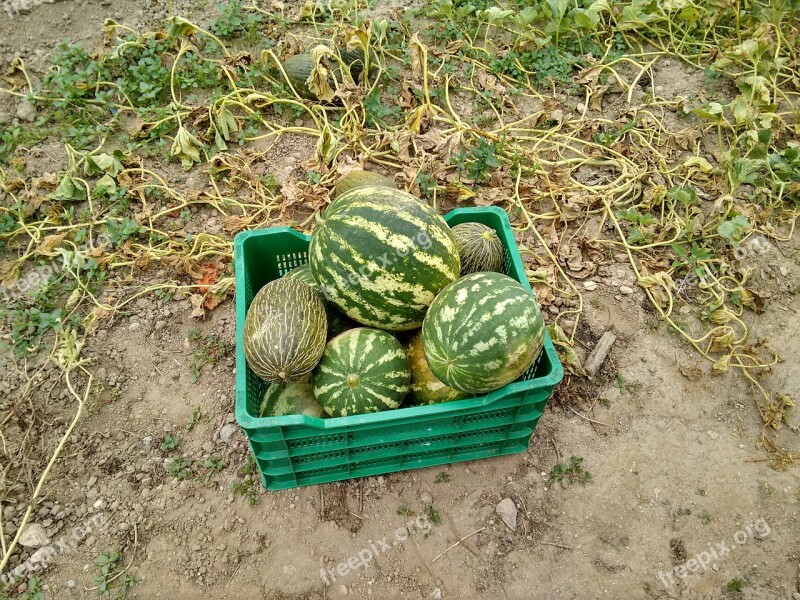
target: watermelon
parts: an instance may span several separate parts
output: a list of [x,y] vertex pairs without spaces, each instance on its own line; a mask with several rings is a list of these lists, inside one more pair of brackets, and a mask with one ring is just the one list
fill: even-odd
[[292,414],[299,414],[316,417],[322,417],[326,416],[320,404],[313,393],[313,385],[309,382],[292,382],[283,384],[272,384],[267,388],[260,406],[260,417],[274,417]]
[[328,326],[327,338],[329,339],[358,325],[345,315],[323,296],[319,287],[315,282],[308,263],[306,263],[286,273],[284,277],[290,279],[297,279],[312,287],[318,293],[325,309]]
[[472,273],[486,271],[503,272],[504,260],[504,247],[495,230],[485,225],[475,222],[467,222],[456,225],[451,229],[456,242],[459,253],[462,276]]
[[469,397],[468,393],[453,389],[440,381],[431,371],[423,352],[421,331],[416,331],[405,347],[411,373],[411,388],[406,402],[411,405],[425,405],[462,399]]
[[[305,53],[288,57],[282,64],[283,69],[292,85],[300,97],[311,100],[317,100],[316,96],[307,83],[315,64],[311,54]],[[364,55],[363,50],[340,50],[340,56],[343,62],[348,65],[353,80],[357,83],[364,67]],[[330,58],[325,58],[325,64],[331,74],[328,78],[328,85],[335,90],[336,86],[334,79],[340,84],[344,81],[341,66],[338,62]]]
[[341,177],[337,182],[332,193],[334,199],[352,188],[373,186],[382,187],[394,188],[394,180],[378,173],[362,170],[355,170]]
[[505,274],[484,272],[464,276],[441,291],[432,304],[422,327],[423,351],[432,372],[444,383],[458,390],[474,393],[483,393],[495,390],[517,379],[532,365],[542,349],[544,338],[544,320],[534,297],[518,282]]
[[368,413],[397,408],[410,389],[410,372],[405,352],[401,344],[389,333],[369,328],[359,327],[343,333],[328,342],[321,360],[314,371],[313,378],[314,393],[326,412],[332,416],[344,416]]
[[331,203],[313,234],[309,248],[309,260],[312,272],[324,295],[350,317],[361,324],[392,331],[410,330],[420,326],[429,306],[438,292],[458,277],[460,266],[456,245],[448,226],[436,211],[412,195],[400,190],[372,186],[352,189],[338,197]]
[[244,326],[244,349],[248,365],[261,378],[272,383],[282,383],[292,381],[300,381],[310,373],[319,360],[324,350],[327,330],[327,320],[324,307],[318,293],[300,280],[281,278],[268,283],[258,291],[248,309]]

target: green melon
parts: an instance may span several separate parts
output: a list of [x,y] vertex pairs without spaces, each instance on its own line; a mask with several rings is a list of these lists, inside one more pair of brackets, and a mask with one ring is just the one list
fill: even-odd
[[456,225],[451,230],[456,242],[459,253],[462,276],[473,273],[486,271],[503,272],[504,260],[504,247],[495,230],[485,225],[475,222],[468,222]]
[[281,278],[268,283],[258,291],[248,309],[244,326],[244,349],[248,365],[261,378],[272,383],[282,383],[292,381],[300,381],[312,371],[324,351],[327,328],[327,320],[324,307],[318,293],[306,284],[295,279]]
[[321,360],[314,371],[313,386],[315,395],[327,413],[335,417],[369,413],[398,408],[410,388],[410,373],[407,358],[402,346],[391,334],[379,330],[360,327],[345,332],[328,342]]
[[310,286],[318,293],[325,309],[328,326],[327,338],[329,339],[347,330],[357,326],[357,324],[340,311],[337,307],[326,299],[314,279],[310,269],[310,265],[307,263],[288,272],[283,276],[286,278],[299,280]]
[[[292,85],[301,97],[310,100],[317,100],[316,95],[309,89],[307,82],[314,67],[314,58],[309,54],[304,53],[292,56],[286,59],[282,64],[283,69]],[[364,52],[359,50],[352,51],[342,50],[340,56],[343,62],[349,66],[351,77],[357,82],[363,70],[364,62]],[[340,64],[332,59],[326,59],[326,66],[330,69],[332,74],[329,78],[329,86],[335,90],[334,77],[340,84],[343,80]]]
[[411,373],[411,387],[406,402],[411,405],[426,405],[462,399],[469,397],[468,393],[453,389],[440,381],[431,371],[423,352],[421,331],[416,331],[405,347]]
[[431,207],[404,191],[373,186],[351,189],[332,202],[314,232],[309,247],[309,260],[313,275],[326,297],[357,322],[377,328],[394,331],[409,330],[419,327],[429,306],[438,292],[458,277],[460,265],[456,245],[449,228],[442,217]]
[[472,393],[483,393],[495,390],[514,381],[532,365],[542,349],[544,337],[544,320],[534,297],[517,281],[501,273],[475,273],[463,277],[447,287],[436,297],[427,314],[422,329],[423,350],[432,372],[444,383],[456,389]]
[[322,407],[314,395],[313,386],[310,382],[292,382],[283,384],[272,384],[267,388],[260,406],[260,417],[274,417],[293,414],[299,414],[321,418],[326,416]]
[[335,198],[352,189],[359,187],[366,187],[370,186],[394,188],[394,180],[378,173],[362,170],[355,170],[341,177],[337,182],[332,193],[332,197]]

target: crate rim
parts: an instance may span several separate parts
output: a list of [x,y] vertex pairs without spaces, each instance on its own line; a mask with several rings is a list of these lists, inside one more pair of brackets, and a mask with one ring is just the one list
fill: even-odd
[[[253,417],[248,413],[246,405],[246,360],[242,344],[236,343],[235,368],[235,418],[240,427],[246,430],[291,426],[304,426],[319,430],[323,435],[326,430],[341,431],[343,427],[370,424],[378,424],[420,416],[441,415],[489,405],[509,394],[521,392],[533,392],[551,389],[563,379],[564,371],[546,327],[542,353],[547,353],[552,368],[545,376],[529,380],[513,382],[488,394],[479,397],[424,406],[413,406],[387,411],[341,417],[321,418],[302,415],[289,415],[277,417]],[[311,236],[287,226],[265,228],[239,232],[234,239],[234,263],[236,276],[244,271],[243,245],[249,238],[288,233],[304,241],[310,241]],[[504,227],[512,228],[507,213],[498,207],[466,207],[453,209],[443,216],[446,220],[459,215],[469,215],[477,213],[494,214],[500,218]],[[235,293],[236,314],[245,314],[247,309],[244,294]],[[524,273],[525,268],[518,253],[511,253],[511,258],[518,271]],[[244,322],[236,319],[236,340],[243,339]],[[527,277],[522,284],[529,292],[533,293]]]

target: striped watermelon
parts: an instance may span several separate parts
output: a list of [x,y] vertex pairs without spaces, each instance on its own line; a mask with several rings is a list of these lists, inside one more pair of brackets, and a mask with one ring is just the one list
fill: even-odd
[[459,258],[454,239],[442,217],[431,207],[404,191],[375,186],[352,189],[338,197],[330,205],[312,237],[309,248],[311,271],[326,297],[357,322],[382,329],[396,331],[413,329],[420,326],[427,310],[437,293],[459,276]]
[[282,383],[290,381],[300,381],[310,373],[319,360],[324,350],[327,330],[327,320],[320,295],[306,284],[298,280],[281,278],[267,283],[254,297],[247,312],[244,327],[244,350],[248,365],[260,378],[273,383]]
[[544,321],[534,297],[518,282],[505,274],[485,272],[467,275],[445,288],[436,298],[426,316],[422,330],[423,350],[432,371],[442,382],[456,389],[473,393],[483,393],[495,390],[517,379],[531,366],[542,349],[544,337]]
[[362,327],[346,331],[330,341],[326,346],[322,359],[314,371],[313,380],[314,393],[327,413],[332,416],[344,416],[368,413],[397,408],[409,390],[410,372],[405,352],[399,342],[388,332]]
[[503,272],[504,260],[504,247],[495,230],[485,225],[475,222],[467,222],[456,225],[451,229],[459,252],[462,276],[472,273],[486,271]]
[[325,309],[328,326],[327,337],[329,339],[358,325],[345,315],[334,305],[324,297],[314,279],[310,269],[310,265],[306,263],[286,273],[284,277],[290,279],[297,279],[307,284],[317,291]]
[[381,174],[370,171],[362,170],[355,170],[341,177],[337,182],[332,193],[332,197],[335,198],[352,189],[359,187],[368,187],[370,186],[394,188],[394,180]]
[[309,416],[320,417],[326,416],[320,404],[313,393],[313,385],[309,382],[292,382],[284,384],[272,384],[267,388],[260,406],[260,417],[273,417],[294,414],[300,414]]
[[456,390],[442,383],[431,371],[423,352],[421,331],[416,331],[405,347],[411,372],[411,388],[406,402],[411,405],[425,405],[461,399],[469,397],[468,393]]

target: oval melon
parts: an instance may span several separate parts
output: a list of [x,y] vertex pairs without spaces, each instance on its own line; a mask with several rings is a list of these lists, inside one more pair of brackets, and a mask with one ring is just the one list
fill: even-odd
[[308,285],[318,293],[325,309],[328,326],[327,338],[329,339],[347,330],[357,326],[357,324],[340,311],[336,306],[325,298],[314,279],[310,269],[310,265],[307,263],[288,272],[283,276],[286,278],[300,280]]
[[456,225],[451,229],[458,248],[461,267],[461,277],[471,273],[488,271],[503,272],[504,260],[504,247],[495,230],[483,224],[475,222],[467,222]]
[[244,349],[248,365],[261,378],[272,383],[283,383],[291,381],[300,381],[310,373],[319,360],[324,350],[327,330],[327,320],[324,307],[318,293],[305,283],[295,279],[281,278],[268,283],[258,291],[247,311],[244,328]]

